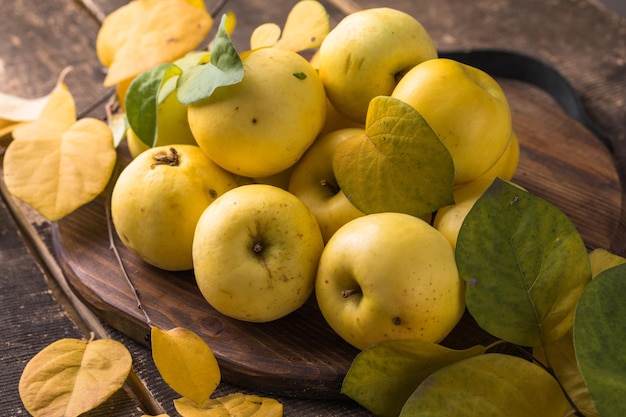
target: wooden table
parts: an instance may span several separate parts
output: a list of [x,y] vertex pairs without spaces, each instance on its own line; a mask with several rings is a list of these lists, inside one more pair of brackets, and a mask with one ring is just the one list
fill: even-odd
[[[593,0],[504,0],[438,1],[324,0],[334,25],[347,13],[364,8],[389,5],[411,13],[423,23],[441,50],[472,48],[503,48],[530,54],[551,64],[567,77],[580,94],[583,103],[591,118],[612,139],[619,178],[624,183],[626,166],[626,21]],[[0,380],[0,415],[16,415],[25,413],[17,391],[17,384],[25,363],[46,345],[62,337],[84,337],[91,332],[122,341],[132,351],[135,370],[127,386],[89,416],[138,416],[165,412],[177,416],[171,401],[178,396],[163,383],[155,369],[148,349],[97,318],[67,290],[62,271],[52,254],[51,225],[13,198],[2,188],[3,198],[0,202],[0,362],[3,376]],[[97,0],[86,2],[67,0],[4,0],[0,21],[3,37],[0,47],[0,92],[27,97],[38,97],[50,91],[63,68],[71,64],[75,70],[65,81],[76,98],[78,110],[87,109],[106,93],[101,84],[104,76],[96,57],[94,45],[101,18],[126,2]],[[260,23],[272,21],[281,24],[295,0],[270,2],[254,1],[230,1],[226,7],[234,10],[238,18],[238,26],[233,38],[236,46],[245,47],[252,28]],[[297,398],[279,398],[284,403],[286,416],[323,416],[370,415],[350,400],[312,400]],[[217,395],[246,389],[226,380],[218,387]],[[615,251],[625,254],[623,237],[615,236],[609,240]],[[617,230],[623,230],[626,221],[619,215],[613,221]],[[98,106],[88,113],[97,117],[103,117],[103,106]]]

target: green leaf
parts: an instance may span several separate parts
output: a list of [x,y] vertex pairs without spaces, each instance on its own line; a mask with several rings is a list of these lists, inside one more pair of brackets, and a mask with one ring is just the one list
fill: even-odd
[[218,88],[222,86],[234,85],[242,81],[244,73],[242,61],[238,53],[235,49],[225,27],[228,15],[224,14],[217,32],[210,55],[210,62],[201,61],[196,65],[190,67],[182,73],[177,84],[177,96],[179,101],[183,104],[188,105],[208,97]]
[[32,358],[25,367],[19,382],[19,393],[25,407],[33,417],[75,417],[95,408],[120,389],[126,381],[132,365],[132,358],[125,346],[115,340],[105,339],[90,341],[68,338],[57,341],[49,345]]
[[368,111],[364,135],[351,138],[341,143],[337,148],[333,157],[333,167],[339,186],[354,205],[366,214],[391,211],[409,214],[419,217],[433,212],[439,208],[453,203],[452,188],[454,169],[452,159],[448,151],[431,128],[418,112],[409,105],[392,97],[378,96],[371,101]]
[[430,376],[420,385],[407,402],[401,412],[400,417],[418,416],[423,417],[448,416],[465,417],[526,417],[530,416],[557,417],[565,416],[571,409],[556,380],[542,368],[521,358],[497,353],[488,353],[459,361],[437,371]]
[[464,350],[449,349],[438,344],[411,340],[392,340],[373,345],[359,353],[353,362],[343,382],[341,392],[354,400],[375,414],[382,417],[389,417],[398,416],[403,405],[422,381],[435,371],[454,362],[473,356],[483,354],[487,348],[481,346],[477,346]]
[[177,65],[169,63],[163,63],[143,72],[133,79],[126,93],[125,102],[126,116],[129,125],[133,131],[147,146],[152,147],[155,145],[157,136],[157,112],[158,106],[172,91],[175,86],[175,82],[167,82],[174,77],[180,76],[181,70]]
[[574,323],[574,340],[575,352],[581,372],[587,384],[592,400],[602,417],[622,416],[626,415],[626,353],[626,304],[623,299],[626,292],[626,263],[603,271],[588,284],[580,298],[576,311]]
[[210,348],[200,337],[190,330],[179,327],[166,331],[153,327],[151,336],[153,360],[164,381],[175,391],[182,396],[198,404],[204,403],[211,395],[219,384],[221,377],[219,366]]
[[567,216],[550,203],[500,179],[495,179],[493,183],[477,201],[467,215],[460,229],[456,249],[456,257],[460,275],[467,282],[466,303],[469,311],[481,327],[495,336],[516,344],[526,346],[539,346],[550,341],[558,340],[571,329],[576,304],[582,291],[591,278],[590,264],[584,243],[578,232]]

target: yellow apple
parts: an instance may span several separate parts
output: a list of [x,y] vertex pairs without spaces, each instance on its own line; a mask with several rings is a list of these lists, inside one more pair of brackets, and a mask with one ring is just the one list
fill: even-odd
[[323,85],[316,71],[307,60],[294,51],[270,47],[251,51],[243,56],[244,76],[240,83],[219,88],[209,97],[188,106],[188,118],[191,130],[198,144],[218,165],[236,174],[253,178],[268,177],[285,171],[297,161],[313,142],[324,124],[326,109],[326,97]]
[[346,139],[364,132],[364,128],[344,128],[321,136],[314,143],[295,166],[291,175],[288,190],[302,200],[312,212],[316,218],[323,235],[325,242],[342,226],[349,221],[364,214],[352,204],[338,186],[333,170],[332,161],[334,151],[337,145]]
[[193,261],[197,284],[206,301],[222,314],[239,320],[253,322],[268,322],[282,317],[301,307],[312,294],[318,264],[323,248],[322,236],[316,221],[309,209],[294,195],[278,187],[265,184],[250,184],[238,187],[224,194],[209,206],[198,221],[193,242]]
[[429,34],[418,20],[404,12],[392,8],[382,7],[361,10],[348,15],[335,26],[322,42],[316,60],[316,64],[330,100],[336,109],[350,119],[358,123],[364,124],[369,102],[375,96],[391,94],[401,76],[412,67],[423,61],[437,57],[437,51],[434,43]]
[[493,178],[480,178],[465,184],[460,185],[453,190],[454,204],[440,208],[435,214],[433,221],[433,226],[442,233],[455,249],[459,231],[467,214],[478,199],[493,182]]
[[439,342],[457,325],[465,309],[464,284],[459,276],[452,247],[442,234],[422,219],[402,213],[385,212],[363,216],[350,221],[336,232],[326,245],[321,257],[316,280],[315,292],[320,310],[326,320],[338,335],[357,348],[362,349],[381,341],[406,339]]
[[140,154],[128,164],[120,174],[113,189],[111,203],[111,214],[114,227],[124,245],[149,264],[165,270],[188,270],[193,267],[192,256],[192,244],[196,223],[206,207],[222,194],[237,186],[235,177],[212,162],[196,145],[171,145],[151,149]]
[[503,154],[510,140],[512,129],[511,113],[508,100],[499,84],[488,74],[477,68],[446,58],[439,58],[423,62],[406,73],[392,92],[392,96],[411,105],[423,116],[450,152],[455,166],[454,184],[466,183],[486,173]]
[[[465,218],[478,199],[480,198],[493,182],[496,177],[482,177],[458,186],[453,191],[455,204],[440,208],[435,214],[433,221],[433,226],[442,233],[455,249],[459,231],[463,223]],[[510,181],[512,185],[522,188],[522,187]]]
[[508,144],[504,152],[492,167],[485,173],[478,178],[488,178],[493,179],[497,177],[506,181],[512,180],[518,168],[520,155],[520,146],[518,137],[514,130],[513,130]]

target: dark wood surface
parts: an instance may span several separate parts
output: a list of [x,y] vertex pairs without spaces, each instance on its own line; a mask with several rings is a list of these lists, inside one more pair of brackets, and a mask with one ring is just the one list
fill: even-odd
[[[458,2],[452,0],[384,2],[364,0],[326,2],[334,24],[346,13],[361,8],[389,5],[408,11],[419,19],[432,35],[440,49],[495,47],[525,52],[551,63],[573,83],[592,119],[614,140],[616,167],[595,138],[560,113],[548,98],[526,86],[507,85],[518,115],[518,132],[525,142],[519,182],[538,193],[543,193],[571,216],[590,246],[610,246],[623,253],[622,231],[624,226],[622,195],[614,191],[626,164],[619,162],[626,158],[626,44],[626,22],[591,0],[559,0],[552,2],[537,0],[496,1],[478,0]],[[0,357],[3,366],[1,415],[15,415],[24,411],[17,393],[17,380],[27,360],[48,343],[60,337],[85,335],[84,321],[54,288],[46,262],[53,262],[51,228],[27,208],[8,198],[13,214],[5,205],[0,206],[2,278],[1,308],[2,330]],[[49,0],[15,0],[5,2],[0,24],[5,35],[0,48],[0,91],[33,98],[49,92],[62,68],[71,64],[75,69],[66,81],[77,100],[78,109],[86,109],[106,92],[101,86],[103,73],[96,60],[94,46],[99,23],[79,1]],[[146,410],[152,413],[165,411],[177,416],[170,401],[177,396],[160,380],[151,362],[149,350],[132,338],[101,322],[107,334],[124,342],[132,350],[136,375],[147,391],[139,394]],[[276,2],[232,1],[226,6],[236,11],[239,25],[234,38],[237,45],[245,45],[252,27],[264,21],[282,22],[293,1]],[[364,410],[347,400],[316,400],[280,397],[285,402],[285,415],[302,416],[368,415]],[[121,392],[106,405],[91,415],[142,415],[128,393]],[[222,383],[217,394],[248,389],[234,382]],[[125,1],[95,1],[101,10],[107,13]],[[28,226],[19,235],[11,214]],[[543,163],[544,151],[554,156],[547,165]],[[556,192],[542,186],[545,182],[558,185]],[[98,107],[91,113],[102,117],[102,108]],[[586,189],[589,183],[597,185],[598,191]],[[548,123],[550,132],[540,130]]]

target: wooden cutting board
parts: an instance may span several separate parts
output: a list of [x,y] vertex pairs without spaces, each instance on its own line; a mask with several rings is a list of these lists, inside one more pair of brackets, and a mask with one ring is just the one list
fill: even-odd
[[[326,324],[315,304],[314,298],[293,314],[271,323],[259,324],[241,322],[225,317],[210,307],[202,297],[196,286],[191,272],[173,273],[158,270],[140,261],[125,248],[112,232],[129,278],[138,292],[142,306],[154,326],[164,329],[183,326],[199,334],[210,345],[219,361],[224,379],[242,386],[272,394],[313,398],[338,398],[342,379],[358,351],[341,340]],[[572,219],[589,247],[610,247],[618,227],[623,204],[619,181],[612,157],[597,138],[561,112],[545,94],[525,84],[501,80],[512,106],[514,126],[521,144],[520,166],[514,180],[531,192],[553,203]],[[71,287],[82,300],[108,323],[137,340],[149,344],[150,327],[143,312],[139,309],[131,289],[109,244],[109,230],[107,224],[106,197],[104,195],[53,225],[53,243],[62,268]],[[442,344],[452,347],[461,348],[491,341],[492,337],[478,328],[468,314]],[[120,160],[128,162],[128,155],[121,149]]]

